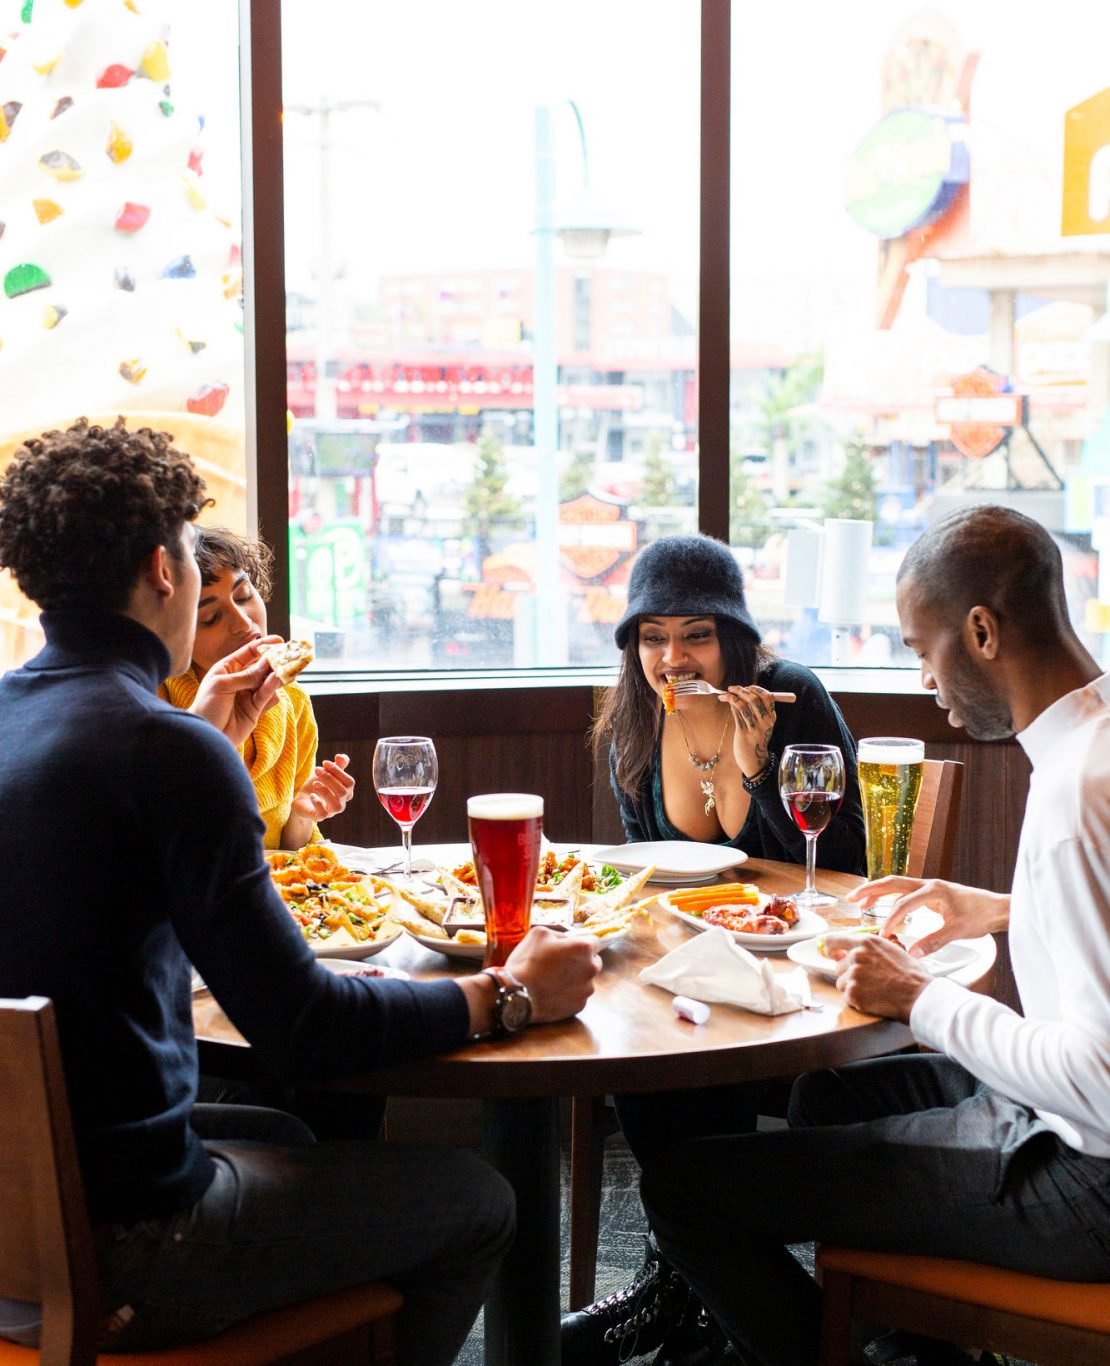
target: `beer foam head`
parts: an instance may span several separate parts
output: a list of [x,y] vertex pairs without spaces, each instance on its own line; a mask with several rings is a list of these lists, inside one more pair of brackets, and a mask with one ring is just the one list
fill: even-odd
[[486,820],[516,820],[542,818],[544,810],[543,798],[535,794],[513,793],[491,793],[469,797],[467,805],[468,817]]
[[861,739],[858,744],[857,761],[863,763],[890,765],[906,764],[922,762],[925,757],[925,749],[923,740],[889,737]]

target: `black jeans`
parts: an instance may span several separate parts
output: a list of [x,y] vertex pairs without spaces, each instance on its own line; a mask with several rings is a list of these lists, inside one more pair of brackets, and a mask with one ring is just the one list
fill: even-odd
[[1037,1274],[1077,1280],[1110,1280],[1110,1159],[1082,1156],[1068,1147],[1031,1112],[979,1083],[964,1069],[938,1054],[884,1058],[803,1077],[795,1084],[790,1109],[791,1130],[692,1141],[649,1156],[641,1184],[644,1203],[662,1249],[694,1287],[751,1366],[812,1366],[818,1355],[821,1292],[788,1250],[786,1245],[814,1240],[983,1261]]

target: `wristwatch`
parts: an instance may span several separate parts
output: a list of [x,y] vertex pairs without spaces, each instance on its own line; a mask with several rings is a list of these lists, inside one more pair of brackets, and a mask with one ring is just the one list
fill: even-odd
[[497,994],[492,1007],[492,1033],[496,1035],[517,1033],[525,1028],[531,1021],[533,1013],[533,1004],[527,988],[504,969],[491,967],[483,969],[483,973],[492,979],[497,989]]

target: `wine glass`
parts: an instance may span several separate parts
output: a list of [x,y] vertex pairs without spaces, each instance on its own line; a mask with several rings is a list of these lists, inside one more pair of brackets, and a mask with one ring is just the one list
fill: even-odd
[[816,891],[815,883],[815,854],[817,837],[833,818],[842,801],[845,787],[844,758],[839,747],[823,745],[789,745],[783,752],[779,770],[779,791],[785,807],[806,839],[806,881],[804,890],[795,899],[805,908],[835,904],[839,898]]
[[436,788],[438,777],[438,760],[431,738],[416,736],[394,736],[380,738],[375,747],[372,770],[373,783],[381,804],[400,827],[404,857],[404,881],[411,882],[412,866],[411,837],[413,827],[428,805]]

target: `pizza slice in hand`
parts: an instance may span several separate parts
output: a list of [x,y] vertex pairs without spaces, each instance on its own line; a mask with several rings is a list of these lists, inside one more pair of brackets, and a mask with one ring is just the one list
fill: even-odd
[[305,640],[290,640],[258,647],[260,656],[268,659],[273,670],[279,677],[283,684],[291,683],[314,659],[314,648]]

